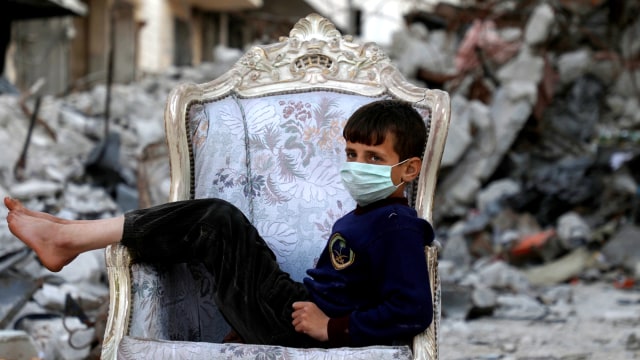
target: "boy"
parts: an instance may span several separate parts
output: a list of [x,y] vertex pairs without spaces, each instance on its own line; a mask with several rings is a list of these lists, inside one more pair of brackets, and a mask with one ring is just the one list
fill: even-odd
[[57,272],[81,253],[119,242],[128,248],[136,261],[153,262],[203,262],[216,280],[215,301],[230,325],[245,342],[300,347],[324,347],[386,345],[405,343],[428,327],[432,320],[433,312],[424,247],[433,240],[434,233],[430,224],[416,215],[404,196],[404,186],[419,175],[426,131],[422,118],[409,103],[385,99],[363,106],[350,117],[343,132],[346,143],[346,162],[340,173],[345,187],[358,204],[357,208],[337,221],[316,266],[301,283],[294,281],[280,269],[272,252],[243,214],[231,204],[219,199],[200,199],[169,203],[147,209],[135,210],[115,218],[83,221],[66,220],[24,208],[18,201],[8,198],[4,200],[9,212],[7,219],[11,231],[37,253],[44,266]]

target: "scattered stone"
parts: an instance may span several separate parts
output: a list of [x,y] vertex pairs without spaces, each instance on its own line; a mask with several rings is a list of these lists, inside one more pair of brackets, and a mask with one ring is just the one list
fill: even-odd
[[474,288],[472,295],[472,300],[474,307],[474,315],[483,314],[481,315],[491,314],[493,310],[497,305],[497,295],[495,291],[488,287],[484,286],[479,286]]
[[473,302],[471,298],[472,288],[468,286],[463,286],[452,284],[447,284],[447,286],[442,287],[441,293],[442,299],[442,315],[452,319],[466,319],[468,315],[473,307]]
[[634,275],[636,278],[640,278],[640,250],[637,243],[640,236],[640,227],[630,224],[629,224],[624,226],[603,246],[602,251],[606,262],[611,266],[618,266],[622,267],[627,271]]
[[[11,320],[27,302],[34,293],[38,287],[38,283],[27,279],[16,277],[12,277],[0,274],[0,328],[7,328]],[[0,354],[4,354],[2,351]]]
[[564,249],[571,250],[591,242],[593,238],[592,236],[590,227],[583,218],[574,212],[570,212],[563,215],[558,219],[557,226],[557,235]]
[[526,278],[533,285],[551,285],[561,283],[569,280],[580,275],[593,261],[592,254],[586,248],[581,247],[562,257],[552,262],[529,269],[525,271]]
[[11,187],[9,191],[10,195],[20,200],[35,197],[54,197],[62,193],[64,187],[59,183],[48,181],[43,181],[35,179],[31,179],[21,183],[17,184]]
[[526,276],[519,270],[502,261],[496,261],[484,266],[483,266],[475,271],[478,277],[478,282],[488,287],[496,289],[508,290],[518,293],[526,293],[529,289],[529,282]]
[[442,259],[450,261],[456,265],[454,271],[458,274],[466,272],[470,266],[472,260],[467,241],[465,235],[462,230],[463,224],[457,227],[452,227],[449,236],[444,244],[441,254]]
[[480,211],[485,211],[490,204],[494,203],[498,203],[507,198],[513,195],[520,193],[521,187],[519,183],[513,179],[503,178],[490,183],[478,193],[476,202],[477,206]]
[[545,42],[549,37],[554,27],[555,23],[554,10],[548,3],[542,3],[536,7],[534,11],[526,25],[525,34],[525,42],[530,45],[534,46]]
[[625,344],[625,348],[630,351],[640,351],[640,340],[636,334],[635,333],[631,333],[628,337]]
[[0,330],[0,354],[2,354],[2,358],[9,359],[36,359],[40,357],[40,355],[30,335],[24,331],[14,330]]
[[498,307],[494,311],[493,315],[498,318],[521,320],[536,320],[544,318],[549,312],[548,308],[534,299],[528,296],[520,294],[515,295],[502,295],[497,298]]

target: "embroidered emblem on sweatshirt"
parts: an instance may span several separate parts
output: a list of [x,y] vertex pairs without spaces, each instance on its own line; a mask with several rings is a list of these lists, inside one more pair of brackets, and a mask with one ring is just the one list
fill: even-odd
[[335,233],[331,239],[329,244],[330,256],[333,267],[337,270],[341,270],[346,268],[354,263],[355,257],[355,253],[348,246],[346,241],[340,233]]

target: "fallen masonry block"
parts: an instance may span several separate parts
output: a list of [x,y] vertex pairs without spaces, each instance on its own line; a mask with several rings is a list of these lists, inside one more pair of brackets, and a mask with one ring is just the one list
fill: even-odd
[[17,330],[0,330],[0,359],[4,360],[21,359],[26,359],[35,360],[40,358],[37,351],[34,343],[31,338],[26,332]]

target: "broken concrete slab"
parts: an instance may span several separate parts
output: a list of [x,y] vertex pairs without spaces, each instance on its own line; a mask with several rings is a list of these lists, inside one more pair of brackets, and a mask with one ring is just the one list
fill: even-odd
[[498,305],[498,297],[497,292],[489,287],[485,286],[475,286],[471,296],[473,305],[474,305],[473,311],[476,316],[483,315],[491,315],[493,311]]
[[521,192],[521,184],[512,179],[504,178],[488,183],[482,190],[477,193],[476,204],[478,210],[485,211],[489,206],[489,204],[498,203],[507,198]]
[[27,257],[33,254],[32,250],[27,248],[24,246],[15,251],[9,251],[3,248],[3,252],[0,256],[0,274],[4,273],[4,272],[17,264],[23,260]]
[[524,273],[529,282],[534,286],[558,284],[569,280],[580,275],[588,267],[594,263],[593,254],[584,247],[581,247],[558,259],[548,263],[525,270]]
[[33,197],[54,197],[63,193],[63,184],[51,181],[46,181],[35,179],[30,179],[21,183],[17,183],[10,187],[9,194],[18,199],[27,199]]
[[544,65],[544,61],[541,57],[534,54],[526,48],[522,48],[524,49],[513,59],[500,68],[496,75],[500,82],[504,84],[513,81],[520,81],[524,83],[528,83],[537,84],[541,82]]
[[56,276],[60,277],[70,284],[75,284],[79,285],[88,284],[99,284],[106,274],[104,259],[104,251],[100,250],[93,250],[81,254],[71,263],[55,274]]
[[560,79],[560,84],[565,85],[570,84],[590,71],[592,64],[593,54],[589,48],[582,48],[561,54],[557,60],[558,72]]
[[40,282],[27,278],[23,278],[1,274],[0,275],[0,329],[8,327],[10,321],[31,297],[40,286]]
[[453,284],[449,284],[441,289],[442,305],[442,316],[453,319],[466,319],[473,306],[472,296],[473,288],[469,286],[464,286]]
[[575,212],[568,212],[559,217],[557,221],[556,231],[558,238],[564,249],[568,250],[572,250],[589,243],[592,242],[593,238],[591,228],[587,223],[585,219]]
[[640,227],[633,224],[627,224],[620,229],[603,247],[601,250],[605,262],[610,266],[617,267],[621,267],[637,278],[640,278],[640,248],[638,245],[638,239],[640,239]]
[[552,32],[556,30],[553,25],[555,21],[555,13],[553,8],[547,3],[542,3],[536,7],[526,24],[524,38],[527,45],[534,46],[544,43],[549,37]]
[[41,354],[38,351],[33,340],[27,332],[18,330],[0,330],[0,353],[3,359],[36,359],[41,358]]
[[[462,274],[469,270],[470,265],[471,267],[472,259],[469,251],[469,247],[463,231],[452,232],[445,242],[441,253],[442,259],[450,261],[455,264],[454,270],[456,274]],[[458,229],[462,230],[462,228]]]
[[484,286],[492,288],[513,291],[517,293],[526,293],[529,289],[529,283],[525,274],[521,271],[503,261],[494,261],[475,269],[475,273],[478,278],[478,282]]
[[106,189],[99,187],[95,187],[88,184],[77,184],[69,183],[64,194],[64,209],[76,214],[81,218],[94,218],[99,214],[117,213],[118,209],[117,205],[114,199],[107,193]]
[[456,121],[451,123],[448,135],[448,140],[445,147],[441,164],[442,167],[449,167],[457,164],[460,159],[467,150],[472,141],[470,126],[471,126],[470,111],[469,102],[461,96],[453,96],[452,100],[452,117],[457,119]]
[[497,296],[497,307],[494,309],[493,316],[497,318],[520,320],[538,320],[543,318],[548,315],[549,311],[547,307],[532,297],[524,294],[517,294],[513,295],[507,294]]
[[81,360],[86,359],[90,352],[91,343],[94,339],[95,335],[93,328],[89,328],[74,317],[61,318],[61,317],[39,319],[35,318],[25,320],[21,324],[24,331],[28,332],[34,341],[39,352],[44,359],[60,359]]

